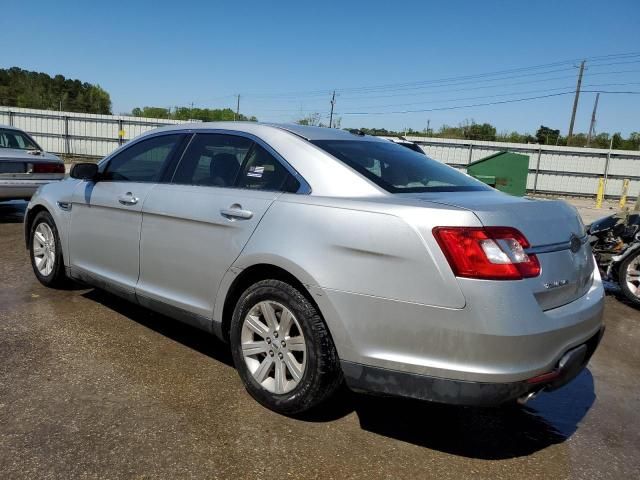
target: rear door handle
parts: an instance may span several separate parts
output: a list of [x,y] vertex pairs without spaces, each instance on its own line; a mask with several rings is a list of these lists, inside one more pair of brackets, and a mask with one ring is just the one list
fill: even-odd
[[230,220],[238,219],[247,220],[253,218],[253,212],[246,210],[242,209],[241,205],[235,204],[230,207],[226,209],[221,209],[220,211],[221,215]]
[[118,200],[120,204],[126,205],[131,206],[129,205],[134,205],[138,203],[139,199],[132,194],[132,192],[127,192],[127,193],[118,197]]

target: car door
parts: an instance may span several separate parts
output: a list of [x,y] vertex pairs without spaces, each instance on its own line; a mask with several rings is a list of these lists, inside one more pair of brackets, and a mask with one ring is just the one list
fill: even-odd
[[69,241],[70,262],[72,275],[124,295],[133,295],[139,274],[139,250],[143,203],[149,192],[161,177],[179,147],[183,134],[175,133],[154,136],[140,140],[120,151],[102,165],[98,181],[82,181],[73,192]]
[[[183,155],[170,184],[156,185],[149,193],[143,208],[141,244],[141,269],[136,294],[140,302],[156,309],[167,308],[169,313],[191,323],[206,327],[212,317],[215,295],[222,278],[244,247],[266,211],[283,190],[296,190],[299,183],[268,148],[245,136],[219,133],[197,133]],[[187,317],[179,312],[188,312]]]

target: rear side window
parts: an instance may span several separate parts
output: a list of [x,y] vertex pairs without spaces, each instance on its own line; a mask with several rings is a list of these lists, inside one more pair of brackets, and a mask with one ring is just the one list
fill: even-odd
[[455,169],[427,157],[406,147],[389,142],[360,140],[317,140],[311,142],[346,164],[387,191],[394,193],[462,191],[472,191],[491,190],[486,185]]
[[0,129],[0,148],[6,148],[28,150],[39,150],[40,148],[24,133],[16,130],[8,129]]
[[155,183],[159,181],[166,165],[182,138],[181,134],[166,135],[156,136],[133,144],[112,158],[107,165],[102,175],[102,180],[108,181],[131,182],[150,182]]
[[225,187],[233,187],[235,183],[242,164],[252,144],[252,140],[239,136],[220,134],[197,134],[185,152],[171,183],[195,185]]
[[300,184],[286,168],[272,155],[268,151],[255,142],[253,147],[249,153],[237,182],[238,187],[247,189],[277,191],[294,192],[298,191]]

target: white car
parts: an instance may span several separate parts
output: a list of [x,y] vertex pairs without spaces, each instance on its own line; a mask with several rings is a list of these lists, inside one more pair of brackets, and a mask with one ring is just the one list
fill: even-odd
[[39,187],[50,182],[63,179],[65,175],[65,167],[63,161],[55,155],[44,152],[31,136],[25,132],[12,126],[0,125],[0,201],[23,199],[28,200]]

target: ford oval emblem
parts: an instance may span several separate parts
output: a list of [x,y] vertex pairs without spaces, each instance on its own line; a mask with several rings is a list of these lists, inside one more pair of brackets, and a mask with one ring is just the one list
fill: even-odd
[[576,253],[581,249],[582,243],[580,239],[574,234],[572,234],[570,240],[570,248],[571,252]]

